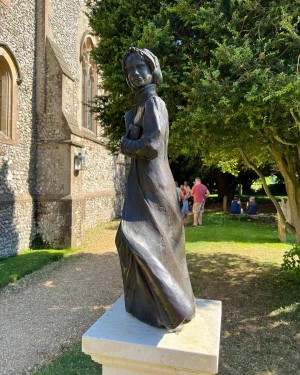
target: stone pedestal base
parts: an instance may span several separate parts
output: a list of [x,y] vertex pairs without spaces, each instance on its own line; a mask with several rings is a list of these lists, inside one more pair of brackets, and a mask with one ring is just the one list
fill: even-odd
[[141,322],[126,312],[122,296],[84,335],[82,339],[83,352],[91,356],[94,361],[102,364],[102,375],[148,375],[152,374],[159,375],[200,375],[217,374],[218,366],[221,320],[221,302],[210,300],[196,300],[197,306],[196,316],[190,323],[184,324],[183,329],[180,333],[168,333],[164,328],[155,328]]

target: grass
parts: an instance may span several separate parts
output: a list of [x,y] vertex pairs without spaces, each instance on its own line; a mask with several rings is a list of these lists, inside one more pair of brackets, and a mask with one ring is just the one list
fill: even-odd
[[[269,221],[265,222],[230,219],[227,215],[220,213],[209,213],[205,212],[203,226],[195,228],[190,227],[186,228],[186,243],[187,257],[192,285],[197,298],[221,300],[223,305],[223,312],[219,375],[300,375],[300,290],[280,268],[283,254],[292,245],[278,243],[276,223]],[[34,375],[55,375],[88,374],[101,373],[101,366],[96,365],[89,357],[81,353],[80,342],[70,352],[65,353],[48,366]]]
[[32,272],[41,268],[47,264],[52,262],[57,261],[68,254],[75,251],[70,248],[62,250],[45,249],[41,250],[24,250],[21,254],[13,256],[6,258],[0,259],[0,288],[5,286],[11,283]]
[[98,364],[92,361],[89,356],[85,355],[81,350],[81,341],[75,344],[71,349],[64,353],[56,360],[46,367],[34,373],[34,375],[81,375],[85,374],[92,375],[101,375],[101,365]]
[[230,219],[224,214],[204,214],[204,226],[193,228],[188,228],[186,232],[186,248],[191,280],[195,295],[200,298],[221,300],[223,305],[223,314],[221,344],[221,353],[219,375],[300,375],[300,290],[280,268],[284,252],[289,249],[292,245],[279,243],[277,239],[277,230],[275,222],[265,223]]
[[[186,249],[187,251],[203,247],[207,247],[207,242],[209,243],[210,249],[215,247],[217,243],[222,243],[220,246],[225,250],[230,243],[229,250],[237,247],[250,248],[248,247],[256,248],[260,253],[262,249],[289,248],[291,245],[284,245],[278,241],[278,234],[277,225],[273,216],[266,217],[258,220],[249,220],[246,215],[238,215],[237,217],[231,218],[222,212],[216,212],[212,213],[204,213],[204,226],[195,228],[191,227],[187,227],[186,236]],[[288,235],[287,237],[290,244],[294,242],[294,235]],[[194,242],[196,246],[192,246]],[[234,247],[230,246],[234,243]]]

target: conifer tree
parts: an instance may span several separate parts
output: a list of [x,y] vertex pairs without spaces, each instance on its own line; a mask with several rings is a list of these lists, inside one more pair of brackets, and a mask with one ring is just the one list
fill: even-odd
[[149,2],[116,0],[89,1],[91,11],[90,22],[100,41],[94,56],[103,75],[103,84],[106,94],[98,100],[96,110],[102,122],[104,131],[109,140],[109,148],[117,151],[119,139],[124,132],[123,115],[132,102],[121,71],[120,61],[129,45],[151,49],[159,57],[164,77],[164,83],[160,89],[160,94],[168,105],[171,125],[170,155],[174,157],[181,155],[192,158],[201,157],[206,164],[221,167],[223,171],[235,172],[240,168],[241,162],[255,170],[262,179],[267,193],[271,198],[283,219],[283,214],[277,202],[269,192],[260,168],[271,162],[284,178],[292,213],[293,223],[286,223],[287,228],[295,232],[297,243],[300,243],[300,83],[299,67],[300,61],[299,1],[291,0],[172,0],[158,0]]

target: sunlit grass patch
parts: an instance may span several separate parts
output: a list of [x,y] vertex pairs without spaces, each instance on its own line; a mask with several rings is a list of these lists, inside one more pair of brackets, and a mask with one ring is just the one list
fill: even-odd
[[24,250],[21,254],[13,256],[6,258],[0,259],[0,287],[7,285],[12,282],[14,282],[24,276],[33,272],[34,271],[39,269],[47,264],[52,262],[57,261],[68,254],[75,251],[70,248],[62,250],[47,249],[39,250]]

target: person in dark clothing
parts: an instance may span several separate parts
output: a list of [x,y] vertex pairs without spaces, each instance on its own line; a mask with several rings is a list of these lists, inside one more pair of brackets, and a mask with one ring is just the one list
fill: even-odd
[[237,196],[235,196],[231,203],[230,209],[230,213],[233,214],[241,214],[241,202],[239,197]]
[[249,201],[247,203],[247,209],[246,214],[249,215],[257,215],[257,202],[255,202],[255,199],[252,195],[249,199]]

